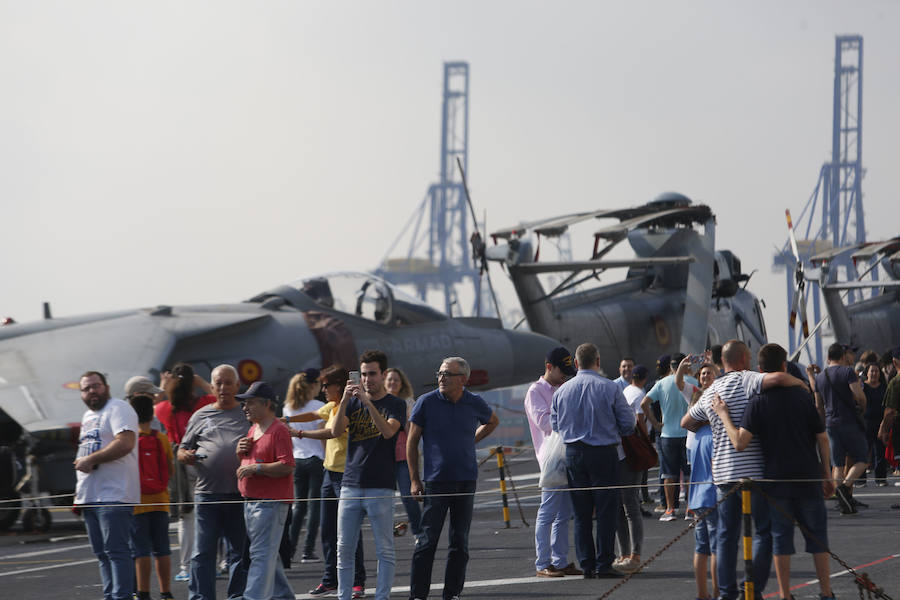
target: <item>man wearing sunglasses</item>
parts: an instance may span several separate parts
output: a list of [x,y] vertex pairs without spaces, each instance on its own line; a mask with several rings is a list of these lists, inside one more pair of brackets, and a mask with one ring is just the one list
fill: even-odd
[[[424,600],[429,594],[434,556],[446,516],[450,512],[449,548],[444,580],[443,596],[445,600],[458,599],[463,587],[468,556],[468,535],[472,517],[477,471],[475,444],[489,435],[499,424],[498,418],[482,398],[464,389],[471,371],[467,362],[458,356],[444,359],[437,374],[438,389],[419,397],[412,411],[407,444],[407,457],[411,481],[411,494],[425,501],[422,517],[423,540],[417,543],[412,560],[410,598]],[[419,473],[419,443],[422,439],[424,452],[424,485]]]

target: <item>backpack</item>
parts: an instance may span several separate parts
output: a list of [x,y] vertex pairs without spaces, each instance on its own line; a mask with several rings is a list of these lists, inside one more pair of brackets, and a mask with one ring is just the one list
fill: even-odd
[[147,434],[143,433],[139,434],[139,466],[142,494],[157,494],[167,489],[170,476],[169,471],[167,457],[155,429]]

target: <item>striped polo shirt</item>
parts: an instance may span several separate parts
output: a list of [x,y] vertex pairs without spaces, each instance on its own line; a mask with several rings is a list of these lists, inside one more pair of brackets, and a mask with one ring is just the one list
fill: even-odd
[[713,437],[712,474],[714,482],[719,485],[737,481],[743,478],[759,479],[763,477],[764,469],[764,459],[759,439],[755,436],[744,451],[738,452],[731,442],[721,420],[711,407],[711,402],[717,392],[728,407],[732,422],[739,428],[742,421],[749,397],[761,391],[764,373],[749,371],[731,371],[716,379],[691,408],[689,414],[696,421],[710,421]]

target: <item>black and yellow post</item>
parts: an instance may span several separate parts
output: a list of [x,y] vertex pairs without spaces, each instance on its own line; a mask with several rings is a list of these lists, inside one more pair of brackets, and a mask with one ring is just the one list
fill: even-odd
[[498,464],[500,485],[502,499],[504,524],[507,529],[511,527],[506,485],[506,471],[503,446],[495,448],[494,452],[496,455]]
[[755,598],[753,576],[752,527],[750,482],[746,481],[742,484],[741,494],[742,498],[743,530],[743,555],[745,566],[744,598],[750,599]]

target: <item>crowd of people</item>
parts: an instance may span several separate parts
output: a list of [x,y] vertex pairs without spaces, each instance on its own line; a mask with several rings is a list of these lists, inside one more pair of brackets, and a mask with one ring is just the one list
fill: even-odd
[[[445,358],[436,374],[438,388],[415,399],[408,378],[379,350],[362,353],[356,372],[339,365],[302,371],[290,379],[283,407],[273,387],[258,380],[241,395],[239,374],[228,364],[216,366],[207,383],[184,363],[163,374],[159,387],[141,375],[126,382],[124,400],[113,398],[103,373],[87,371],[79,381],[85,407],[76,461],[77,483],[75,504],[83,516],[93,552],[98,557],[105,598],[148,600],[153,563],[162,600],[173,598],[169,521],[177,520],[181,554],[175,581],[187,581],[191,600],[214,600],[218,573],[227,572],[229,598],[295,598],[285,571],[299,553],[301,563],[323,562],[321,580],[309,595],[362,598],[366,582],[361,527],[366,516],[371,526],[377,562],[376,598],[389,598],[395,570],[394,538],[410,529],[415,545],[411,564],[410,599],[428,598],[437,544],[449,512],[449,546],[443,581],[444,600],[458,598],[464,586],[477,471],[474,446],[496,429],[498,418],[482,398],[465,388],[471,369],[463,357]],[[662,356],[655,366],[655,382],[647,367],[623,357],[616,380],[602,374],[598,348],[586,342],[572,354],[561,345],[546,355],[543,374],[529,387],[524,404],[535,452],[542,469],[558,453],[568,486],[542,488],[535,529],[535,569],[537,577],[619,578],[640,568],[649,491],[647,463],[633,454],[654,438],[659,467],[659,521],[670,522],[681,516],[695,522],[694,564],[698,598],[739,598],[737,563],[741,523],[740,487],[750,479],[754,531],[752,581],[761,595],[774,564],[779,596],[790,599],[790,569],[795,521],[799,524],[819,577],[822,598],[830,598],[825,500],[833,496],[842,515],[853,515],[866,505],[853,498],[853,488],[865,484],[868,469],[876,485],[885,485],[893,463],[893,426],[900,403],[900,347],[883,357],[865,351],[857,364],[854,348],[832,344],[824,370],[811,364],[803,374],[777,344],[765,344],[757,354],[758,371],[749,370],[753,357],[745,344],[735,339],[702,355]],[[399,490],[408,521],[394,524],[394,490]],[[576,561],[569,561],[569,523],[573,529]]]
[[[639,506],[650,501],[646,469],[641,469],[640,445],[654,436],[659,466],[659,521],[670,522],[681,516],[695,525],[694,569],[698,599],[743,597],[745,583],[737,580],[738,543],[742,534],[742,490],[749,482],[754,530],[751,578],[757,597],[761,597],[774,562],[779,598],[790,598],[790,570],[795,522],[799,526],[819,577],[821,598],[833,598],[829,577],[826,499],[833,498],[841,515],[853,515],[867,505],[853,498],[853,488],[865,484],[868,469],[879,487],[887,485],[887,470],[897,467],[894,449],[894,423],[900,403],[900,347],[880,356],[867,350],[856,363],[856,349],[838,343],[829,347],[827,366],[810,365],[804,374],[777,343],[763,345],[756,356],[758,371],[750,369],[753,357],[745,343],[733,340],[699,355],[663,355],[656,362],[656,380],[650,385],[648,368],[625,356],[620,362],[618,378],[611,380],[602,375],[597,348],[590,343],[577,347],[574,358],[561,346],[546,355],[544,374],[527,390],[525,409],[536,454],[542,470],[556,468],[551,452],[564,452],[568,488],[543,488],[535,526],[536,576],[545,577],[619,578],[638,569],[641,562],[644,517],[653,515]],[[574,542],[578,564],[568,562],[568,520],[574,515]],[[679,513],[682,486],[687,507]],[[564,446],[552,444],[552,436],[559,436]]]
[[[212,600],[216,597],[217,559],[223,542],[228,597],[252,600],[295,598],[285,571],[299,548],[305,523],[300,562],[317,562],[316,538],[321,535],[324,566],[321,582],[308,594],[315,596],[336,595],[345,600],[364,596],[365,574],[361,536],[362,518],[368,517],[374,537],[377,565],[376,599],[389,598],[395,570],[394,537],[411,528],[415,545],[411,567],[410,598],[428,598],[437,543],[449,512],[449,548],[444,576],[443,598],[458,598],[464,585],[477,472],[475,445],[498,427],[498,418],[483,399],[465,388],[471,369],[463,357],[446,357],[436,373],[437,388],[414,401],[409,379],[378,349],[360,355],[357,372],[335,365],[322,370],[308,369],[290,379],[283,410],[271,385],[257,380],[241,395],[238,372],[226,363],[213,369],[208,383],[197,377],[189,365],[180,363],[163,375],[160,388],[140,375],[127,383],[124,400],[112,397],[104,374],[89,370],[80,377],[81,398],[86,405],[75,464],[77,475],[75,506],[84,518],[92,549],[99,560],[104,599],[149,599],[152,554],[162,599],[171,598],[170,504],[178,514],[183,569],[173,579],[187,581],[191,600]],[[393,519],[394,490],[399,486],[409,521],[395,525]],[[323,388],[326,402],[316,399]]]

